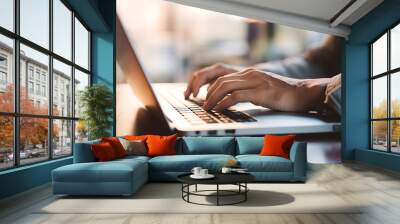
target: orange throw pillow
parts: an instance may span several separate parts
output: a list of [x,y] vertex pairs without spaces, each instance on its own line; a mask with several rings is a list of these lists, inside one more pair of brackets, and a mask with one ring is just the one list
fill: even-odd
[[176,143],[177,135],[175,134],[173,135],[168,136],[148,135],[148,136],[146,141],[148,149],[148,156],[152,157],[166,155],[175,155],[176,153]]
[[133,135],[127,135],[129,136],[124,136],[125,139],[131,141],[136,141],[138,140],[143,141],[145,142],[148,136],[146,135],[135,136]]
[[118,158],[124,157],[126,156],[126,152],[123,146],[120,142],[118,138],[116,137],[103,137],[101,140],[101,142],[106,142],[110,143],[110,144],[114,150],[115,154],[117,157]]
[[96,159],[96,160],[101,162],[113,160],[117,158],[117,157],[113,148],[111,144],[107,142],[103,142],[103,143],[96,144],[92,144],[91,147],[91,149]]
[[264,144],[262,149],[260,153],[260,155],[265,156],[278,156],[283,157],[287,159],[290,159],[290,149],[295,139],[295,135],[280,135],[282,136],[274,135],[265,135],[264,138]]

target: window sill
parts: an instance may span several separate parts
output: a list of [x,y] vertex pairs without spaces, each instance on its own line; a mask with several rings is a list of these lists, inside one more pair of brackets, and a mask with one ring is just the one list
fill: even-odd
[[399,172],[400,170],[400,154],[391,153],[387,152],[368,149],[356,149],[355,152],[355,160],[358,161],[366,163],[372,165]]
[[57,159],[50,160],[36,163],[22,166],[21,167],[11,168],[6,170],[0,171],[0,176],[3,175],[30,169],[37,167],[44,166],[42,165],[47,165],[64,161],[68,160],[73,158],[73,156],[67,156],[69,157],[64,157]]

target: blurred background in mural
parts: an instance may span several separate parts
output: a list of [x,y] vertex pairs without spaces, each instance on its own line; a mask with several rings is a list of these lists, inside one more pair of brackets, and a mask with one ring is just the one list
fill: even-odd
[[134,47],[151,82],[182,82],[186,81],[191,72],[202,67],[218,62],[247,66],[262,62],[277,60],[300,54],[306,49],[318,44],[325,36],[324,34],[296,29],[288,27],[239,17],[172,3],[160,0],[150,0],[146,1],[134,0],[118,0],[118,13],[134,15],[133,18],[140,18],[140,21],[131,21],[136,25],[125,27],[130,40],[134,40]]

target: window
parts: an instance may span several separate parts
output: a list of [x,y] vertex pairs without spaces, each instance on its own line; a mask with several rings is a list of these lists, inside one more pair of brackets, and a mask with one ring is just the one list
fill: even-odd
[[400,74],[400,62],[399,58],[400,54],[400,23],[398,25],[390,29],[382,35],[370,45],[371,61],[371,76],[370,74],[371,96],[371,149],[396,153],[400,153]]
[[72,146],[71,148],[72,142],[72,121],[70,120],[66,120],[56,119],[58,120],[53,120],[53,149],[54,147],[53,153],[53,157],[58,157],[62,156],[69,155],[72,153]]
[[79,20],[75,18],[75,58],[76,65],[77,64],[86,69],[90,68],[89,67],[89,33]]
[[2,85],[6,85],[7,81],[7,74],[5,72],[1,71],[0,72],[0,84]]
[[1,0],[0,3],[0,26],[11,31],[15,30],[14,29],[14,6],[14,0]]
[[58,104],[61,103],[57,100],[60,99],[62,103],[64,103],[64,96],[69,96],[69,100],[71,100],[68,104],[72,104],[72,99],[70,96],[72,95],[72,90],[70,89],[65,89],[64,87],[65,83],[69,83],[72,84],[72,70],[71,66],[65,64],[59,61],[54,59],[53,62],[54,67],[53,72],[53,89],[54,93],[53,98],[53,114],[58,114],[64,117],[66,116],[71,117],[72,117],[72,108],[68,108],[63,113],[60,107],[65,105],[64,104]]
[[7,56],[5,55],[0,55],[0,67],[5,68],[7,67]]
[[[40,70],[38,69],[36,69],[36,80],[39,81],[40,81]],[[44,63],[46,63],[45,61]],[[40,53],[39,52],[39,54],[40,54]]]
[[14,128],[13,117],[11,116],[6,116],[0,115],[0,137],[1,135],[0,142],[0,169],[2,169],[9,168],[14,166],[14,143],[13,139],[14,137],[14,131],[13,133]]
[[39,96],[40,94],[40,84],[36,84],[36,95]]
[[36,1],[28,0],[20,0],[20,34],[25,38],[47,49],[49,48],[49,13],[44,13],[49,11],[49,0],[34,0]]
[[72,60],[71,56],[72,50],[71,52],[72,44],[72,25],[71,21],[72,17],[72,12],[59,0],[53,0],[53,21],[54,25],[53,32],[53,49],[55,53],[69,60]]
[[33,94],[34,92],[34,85],[32,81],[29,81],[28,84],[28,92],[29,94]]
[[[12,59],[14,56],[13,51],[14,53],[14,40],[0,33],[0,73],[2,77],[0,82],[0,113],[12,113],[14,110],[14,85],[13,80],[14,72],[11,64],[13,60]],[[4,11],[2,7],[3,1],[0,1],[0,14]],[[1,21],[3,15],[0,15],[0,19]],[[0,170],[1,168],[1,159],[0,161]]]
[[42,91],[41,92],[42,96],[46,97],[46,86],[42,85]]
[[[90,33],[85,24],[78,18],[65,1],[59,0],[0,0],[0,63],[0,170],[12,168],[71,155],[73,151],[73,145],[77,135],[82,139],[87,139],[85,124],[77,127],[79,116],[74,106],[79,98],[78,94],[84,87],[90,85]],[[6,83],[6,88],[1,88],[2,83]],[[14,25],[14,21],[20,22]],[[16,62],[14,58],[20,59]],[[18,94],[13,93],[18,90]]]
[[28,70],[29,79],[33,80],[34,79],[34,75],[33,68],[32,66],[29,66],[29,72]]

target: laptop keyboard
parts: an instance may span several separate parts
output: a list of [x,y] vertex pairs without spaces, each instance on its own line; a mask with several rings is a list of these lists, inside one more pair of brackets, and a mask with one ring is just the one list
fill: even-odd
[[204,100],[196,100],[190,99],[192,100],[188,100],[182,101],[183,105],[179,106],[172,105],[183,117],[191,123],[194,124],[215,123],[222,123],[245,122],[254,122],[257,120],[242,112],[235,110],[227,109],[220,113],[213,110],[211,111],[205,111],[202,107]]

